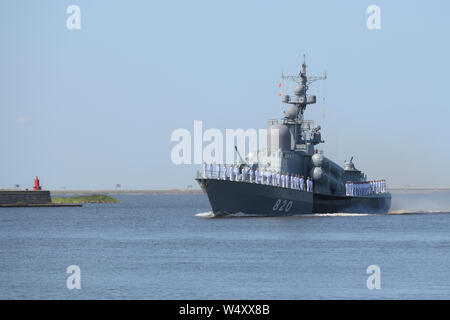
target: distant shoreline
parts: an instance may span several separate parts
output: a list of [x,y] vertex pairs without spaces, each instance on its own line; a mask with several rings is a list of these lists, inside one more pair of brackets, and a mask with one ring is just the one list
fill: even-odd
[[[96,194],[109,195],[200,195],[204,192],[200,189],[171,189],[169,190],[49,190],[52,195],[92,195]],[[389,188],[389,192],[393,194],[420,194],[441,193],[450,192],[450,188]],[[4,189],[0,189],[6,191],[19,191],[21,190]]]
[[393,194],[421,194],[438,193],[443,192],[441,193],[450,192],[450,188],[389,188],[389,192]]
[[[184,190],[178,189],[176,190],[50,190],[52,195],[88,195],[97,194],[120,195],[199,195],[204,193],[201,189],[194,189]],[[389,191],[393,194],[424,194],[444,192],[450,192],[450,188],[390,188]]]
[[52,195],[89,195],[96,194],[119,195],[184,195],[182,194],[190,195],[194,195],[203,194],[203,191],[200,189],[180,190],[182,189],[178,190],[50,190]]

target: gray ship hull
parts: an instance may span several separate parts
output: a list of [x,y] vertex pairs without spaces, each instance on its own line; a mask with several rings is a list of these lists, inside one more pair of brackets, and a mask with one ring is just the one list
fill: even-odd
[[311,214],[313,211],[313,193],[266,185],[204,178],[196,178],[198,182],[208,197],[210,203],[214,214],[220,215],[240,213],[252,215],[271,216],[277,216],[303,214]]
[[389,193],[373,195],[364,197],[335,196],[319,194],[291,189],[259,184],[238,182],[226,180],[221,180],[206,178],[197,178],[196,180],[208,197],[213,213],[217,215],[223,215],[240,213],[249,215],[266,216],[279,216],[298,215],[320,213],[341,213],[345,212],[360,213],[387,213],[390,207],[391,197]]
[[391,196],[388,192],[381,194],[376,194],[368,196],[339,196],[318,194],[314,194],[314,198],[313,213],[388,213],[391,205]]

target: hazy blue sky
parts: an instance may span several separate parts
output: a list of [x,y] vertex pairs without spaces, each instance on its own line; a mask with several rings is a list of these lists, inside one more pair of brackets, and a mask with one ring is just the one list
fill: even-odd
[[[386,178],[391,186],[431,186],[450,187],[450,85],[450,4],[448,0],[422,2],[404,1],[83,1],[31,1],[1,0],[0,8],[0,188],[12,188],[16,183],[31,188],[34,175],[39,175],[45,188],[89,189],[112,188],[119,182],[124,189],[160,188],[181,188],[194,183],[195,166],[174,166],[170,159],[170,152],[175,143],[170,141],[171,132],[177,128],[193,129],[193,120],[203,120],[203,128],[265,128],[267,118],[281,118],[282,106],[277,95],[281,72],[297,73],[303,52],[307,55],[310,74],[320,74],[327,69],[328,80],[313,87],[321,102],[310,108],[306,115],[322,126],[325,143],[321,148],[328,157],[341,164],[352,155],[356,165],[373,178]],[[68,30],[66,8],[73,3],[81,8],[81,30]],[[381,30],[368,30],[366,8],[374,3],[381,8]]]

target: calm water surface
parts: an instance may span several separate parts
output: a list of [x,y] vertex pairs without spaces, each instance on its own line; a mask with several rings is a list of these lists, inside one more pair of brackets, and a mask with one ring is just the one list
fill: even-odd
[[[337,299],[421,298],[450,299],[450,193],[418,195],[394,195],[392,209],[398,214],[382,215],[330,215],[272,218],[204,218],[196,214],[210,211],[206,196],[194,195],[168,195],[120,196],[121,204],[87,205],[81,208],[0,208],[0,298],[5,299]],[[370,290],[366,288],[367,267],[374,264],[381,268],[381,290]],[[66,285],[68,265],[78,265],[81,269],[81,290],[68,290]]]

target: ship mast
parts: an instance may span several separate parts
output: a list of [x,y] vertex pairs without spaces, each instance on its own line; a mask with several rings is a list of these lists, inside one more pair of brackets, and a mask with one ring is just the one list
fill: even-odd
[[291,100],[290,95],[284,95],[281,102],[295,106],[294,111],[290,110],[288,114],[284,119],[284,124],[288,125],[295,139],[296,146],[310,143],[314,145],[322,142],[319,131],[320,127],[313,128],[310,140],[305,138],[305,133],[310,130],[311,121],[304,120],[303,117],[304,112],[308,104],[316,104],[316,96],[312,95],[308,96],[309,85],[316,81],[328,79],[325,71],[323,76],[314,76],[308,77],[306,67],[306,58],[303,54],[303,62],[300,70],[298,76],[290,76],[282,74],[282,79],[295,82],[297,85],[294,90],[295,100]]

